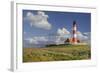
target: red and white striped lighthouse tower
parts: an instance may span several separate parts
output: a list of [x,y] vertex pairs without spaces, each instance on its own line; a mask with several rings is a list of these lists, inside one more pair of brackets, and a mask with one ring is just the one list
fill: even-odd
[[73,35],[72,39],[73,43],[72,41],[73,44],[77,44],[77,30],[76,21],[73,21],[72,34]]

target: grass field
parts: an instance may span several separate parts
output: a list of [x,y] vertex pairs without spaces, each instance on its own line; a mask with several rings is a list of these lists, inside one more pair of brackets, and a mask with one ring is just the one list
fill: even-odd
[[91,51],[90,46],[86,45],[59,45],[57,46],[48,46],[44,48],[23,48],[23,62],[33,62],[48,61],[58,61],[73,60],[79,60],[90,59],[91,57]]

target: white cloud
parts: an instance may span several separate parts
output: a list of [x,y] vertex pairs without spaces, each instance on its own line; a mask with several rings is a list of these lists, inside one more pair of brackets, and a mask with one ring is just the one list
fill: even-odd
[[64,44],[64,40],[65,41],[68,36],[69,38],[70,33],[67,29],[63,27],[61,30],[60,27],[57,31],[57,35],[59,36],[56,36],[55,43],[56,44]]
[[84,42],[90,44],[91,41],[90,36],[90,32],[88,33],[89,32],[85,32],[85,34],[80,32],[79,30],[77,33],[78,40],[79,38],[81,42]]
[[64,44],[64,41],[67,39],[61,36],[41,36],[39,37],[26,38],[25,41],[29,44],[37,45],[38,44],[44,45],[49,44]]
[[43,12],[42,11],[38,11],[38,15],[40,15],[48,18],[48,15],[47,15]]
[[64,40],[65,41],[68,36],[69,38],[70,33],[67,29],[63,27],[62,29],[58,29],[57,32],[58,36],[56,37],[55,44],[64,44]]
[[55,44],[64,44],[64,41],[67,39],[61,36],[56,36]]
[[58,35],[63,36],[71,33],[65,28],[61,28],[63,29],[58,29],[57,32]]
[[92,33],[89,32],[84,32],[83,34],[88,36]]
[[[30,44],[40,44],[41,41],[42,42],[47,42],[49,40],[45,37],[41,36],[42,37],[36,37],[28,38],[24,39]],[[42,44],[44,43],[41,43]]]
[[45,12],[39,11],[38,10],[37,14],[33,14],[32,12],[28,12],[25,18],[26,19],[30,21],[30,24],[33,28],[33,26],[37,28],[42,28],[43,29],[50,30],[51,28],[51,24],[47,21],[49,20],[47,20],[49,16],[44,13]]
[[77,31],[77,35],[79,39],[84,40],[82,39],[87,39],[88,37],[84,35],[79,31]]
[[38,44],[37,40],[33,38],[29,38],[25,39],[29,44]]
[[40,41],[42,41],[45,42],[49,40],[44,36],[39,36],[41,37],[37,36],[39,37],[32,37],[39,42]]

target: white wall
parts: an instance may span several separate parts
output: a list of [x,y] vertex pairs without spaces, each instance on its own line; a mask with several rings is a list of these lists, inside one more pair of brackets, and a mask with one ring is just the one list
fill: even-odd
[[[10,66],[10,41],[11,43],[10,38],[10,16],[11,18],[10,13],[10,0],[0,0],[0,73],[10,73],[11,71],[9,70]],[[99,58],[100,54],[100,45],[98,48],[98,46],[100,39],[99,40],[100,34],[100,27],[99,29],[100,25],[100,20],[99,22],[100,16],[100,7],[99,2],[100,4],[99,0],[71,0],[67,1],[69,0],[65,0],[63,1],[65,2],[60,2],[64,0],[62,0],[36,0],[36,1],[44,3],[48,2],[46,3],[54,3],[55,5],[55,1],[57,1],[56,4],[62,3],[60,4],[67,3],[69,5],[73,4],[74,3],[79,6],[82,5],[90,6],[94,5],[92,6],[97,6],[98,16],[97,14],[98,21],[98,25],[97,32],[94,32],[98,34],[97,35],[96,37],[98,37],[96,42],[97,44],[98,52],[97,50],[98,56],[98,66],[96,67],[90,67],[74,68],[61,69],[57,70],[59,69],[53,70],[38,71],[40,70],[37,71],[35,70],[32,72],[37,73],[57,73],[55,72],[60,73],[99,73],[100,65],[99,60],[100,62],[100,56]],[[35,1],[35,0],[31,0],[34,1]],[[71,1],[73,2],[68,2]],[[27,71],[26,73],[28,73]]]

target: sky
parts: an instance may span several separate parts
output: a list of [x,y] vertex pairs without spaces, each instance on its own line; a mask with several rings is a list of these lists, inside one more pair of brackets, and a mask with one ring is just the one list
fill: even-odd
[[27,10],[23,10],[23,17],[22,15],[23,21],[23,46],[26,47],[34,47],[35,45],[44,44],[49,43],[47,44],[54,43],[59,44],[63,43],[65,39],[71,37],[72,29],[73,20],[74,21],[76,21],[77,27],[77,32],[79,39],[83,40],[87,40],[88,39],[90,41],[91,24],[91,15],[90,13],[86,13],[72,12],[64,12],[48,11],[43,11]]

